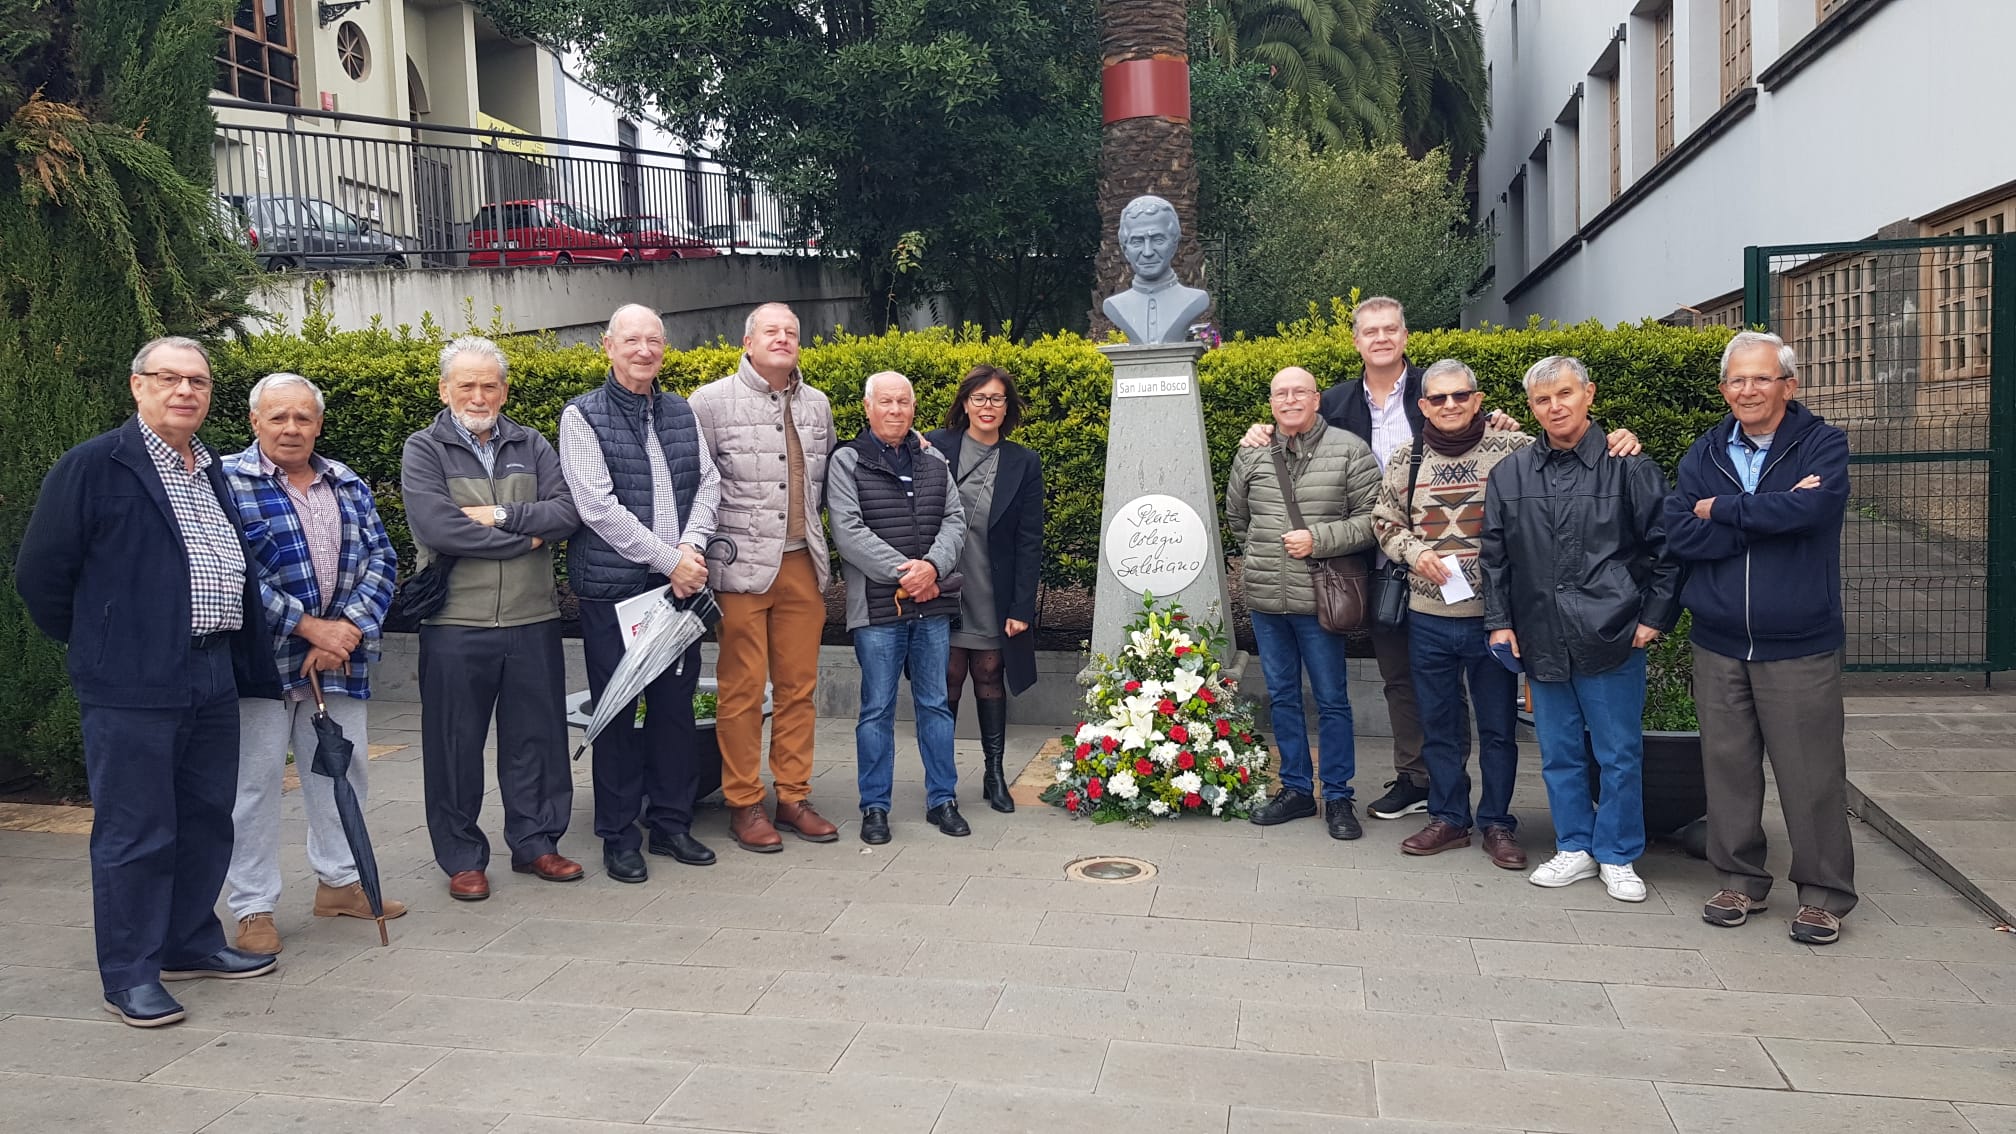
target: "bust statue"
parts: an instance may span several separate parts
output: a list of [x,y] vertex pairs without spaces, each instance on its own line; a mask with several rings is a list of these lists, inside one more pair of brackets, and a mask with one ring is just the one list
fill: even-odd
[[1105,298],[1101,309],[1132,344],[1143,345],[1185,342],[1190,324],[1210,307],[1210,297],[1204,290],[1185,286],[1176,277],[1173,264],[1180,236],[1180,220],[1172,205],[1160,196],[1146,195],[1134,199],[1123,209],[1117,229],[1121,250],[1134,273],[1130,288]]

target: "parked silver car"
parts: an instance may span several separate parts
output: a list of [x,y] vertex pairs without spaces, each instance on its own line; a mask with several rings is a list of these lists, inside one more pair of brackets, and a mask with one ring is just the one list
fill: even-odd
[[403,244],[381,231],[377,224],[319,198],[285,195],[228,195],[222,198],[246,217],[252,252],[265,269],[277,271],[293,268],[406,267],[408,262]]

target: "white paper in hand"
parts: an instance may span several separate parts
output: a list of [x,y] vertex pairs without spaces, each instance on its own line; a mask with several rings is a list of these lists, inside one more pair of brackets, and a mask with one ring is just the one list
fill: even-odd
[[626,651],[635,639],[641,627],[644,616],[670,589],[668,584],[615,604],[615,613]]
[[1444,602],[1453,605],[1474,598],[1475,593],[1462,572],[1460,560],[1455,554],[1441,556],[1440,561],[1450,576],[1448,581],[1439,586]]

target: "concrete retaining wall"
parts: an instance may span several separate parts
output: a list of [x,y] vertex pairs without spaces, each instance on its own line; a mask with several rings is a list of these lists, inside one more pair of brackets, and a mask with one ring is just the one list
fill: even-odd
[[498,317],[518,332],[553,330],[564,343],[596,341],[611,312],[628,301],[648,304],[665,313],[670,348],[685,349],[724,337],[739,343],[746,312],[761,301],[784,301],[797,309],[807,338],[839,326],[866,327],[866,311],[851,262],[825,257],[735,255],[626,265],[577,265],[565,268],[538,267],[287,272],[266,277],[253,302],[298,329],[309,310],[311,290],[322,284],[321,306],[340,329],[361,329],[377,315],[387,327],[418,323],[427,312],[443,327],[460,331],[468,324],[464,312],[471,307],[479,329]]
[[[1074,681],[1083,661],[1076,652],[1044,651],[1037,654],[1038,682],[1026,694],[1010,700],[1010,723],[1067,726],[1077,720],[1082,691]],[[820,653],[820,675],[815,701],[820,717],[851,718],[858,714],[860,672],[850,646],[822,646]],[[396,634],[385,638],[384,657],[371,675],[375,697],[389,701],[416,702],[420,699],[417,682],[418,635]],[[1355,731],[1360,737],[1392,735],[1376,666],[1370,658],[1349,661]],[[579,638],[563,641],[569,690],[586,689],[587,681]],[[1265,692],[1256,660],[1248,658],[1240,684],[1247,693],[1265,702]],[[703,675],[713,677],[718,647],[710,642],[702,645]],[[959,735],[967,739],[978,735],[971,710],[965,710],[959,722]],[[908,694],[898,697],[898,718],[911,719]],[[1305,705],[1313,714],[1313,699],[1305,694]]]

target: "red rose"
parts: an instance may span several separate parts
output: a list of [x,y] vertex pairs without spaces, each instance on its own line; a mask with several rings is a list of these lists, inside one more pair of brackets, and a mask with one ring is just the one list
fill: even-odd
[[1109,734],[1101,738],[1101,748],[1103,752],[1110,754],[1118,747],[1118,740]]
[[1215,705],[1217,699],[1213,693],[1207,688],[1200,688],[1197,695],[1201,699],[1208,705]]
[[1124,684],[1123,688],[1126,692],[1131,693],[1138,692],[1141,688],[1141,684],[1139,681],[1131,680]]
[[1168,698],[1164,698],[1158,702],[1156,708],[1158,713],[1164,715],[1173,716],[1177,711],[1178,707],[1174,701]]
[[1155,766],[1151,760],[1143,758],[1136,761],[1135,766],[1135,770],[1136,774],[1142,777],[1147,777],[1152,776],[1155,770]]
[[1242,785],[1246,784],[1249,779],[1249,768],[1242,766],[1238,770],[1239,779]]
[[1214,767],[1220,770],[1224,769],[1226,765],[1224,759],[1221,757],[1214,757]]
[[1187,809],[1196,809],[1202,806],[1202,801],[1201,796],[1197,793],[1193,792],[1184,794],[1181,802],[1183,807]]
[[1195,759],[1193,755],[1187,751],[1179,754],[1176,759],[1176,764],[1179,769],[1187,771],[1195,768]]
[[1105,792],[1101,780],[1095,777],[1089,780],[1086,785],[1086,794],[1089,799],[1096,801],[1100,799]]
[[1220,738],[1224,738],[1229,736],[1231,731],[1231,727],[1228,720],[1220,718],[1215,721],[1215,727],[1216,735]]
[[1187,614],[1183,612],[1179,611],[1172,614],[1171,618],[1173,622],[1182,622],[1187,620]]
[[1175,725],[1170,728],[1168,732],[1169,739],[1179,744],[1187,743],[1189,736],[1187,729],[1182,725]]
[[1176,646],[1173,651],[1174,656],[1180,657],[1190,652],[1191,648],[1187,646]]
[[1074,755],[1077,760],[1084,760],[1089,756],[1091,751],[1091,745],[1088,743],[1081,743],[1076,746]]
[[1064,797],[1066,806],[1068,810],[1075,812],[1079,809],[1081,802],[1079,794],[1075,791],[1068,791]]
[[1253,743],[1253,738],[1250,733],[1242,732],[1239,735],[1240,744],[1249,745]]

